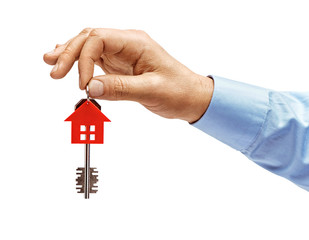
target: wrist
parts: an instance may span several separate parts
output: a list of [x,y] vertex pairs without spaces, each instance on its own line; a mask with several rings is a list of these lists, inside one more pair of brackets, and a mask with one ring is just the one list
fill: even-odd
[[196,92],[195,92],[193,97],[194,101],[193,102],[192,111],[190,111],[190,115],[188,117],[187,121],[191,124],[198,121],[205,113],[206,112],[211,101],[214,89],[214,82],[212,78],[199,75],[196,76],[196,81],[194,81],[196,85]]

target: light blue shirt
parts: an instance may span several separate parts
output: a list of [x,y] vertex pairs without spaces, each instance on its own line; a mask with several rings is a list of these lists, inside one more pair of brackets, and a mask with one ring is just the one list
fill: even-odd
[[309,92],[279,92],[238,82],[215,76],[211,76],[214,80],[214,90],[211,102],[205,114],[196,122],[192,125],[233,148],[241,152],[247,157],[264,168],[276,174],[286,178],[303,188],[309,191]]

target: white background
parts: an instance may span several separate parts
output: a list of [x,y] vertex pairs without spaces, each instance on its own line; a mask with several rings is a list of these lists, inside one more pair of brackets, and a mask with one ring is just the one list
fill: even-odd
[[[86,201],[75,190],[75,168],[83,165],[84,145],[71,145],[70,140],[70,123],[64,122],[65,118],[72,113],[75,103],[86,95],[78,87],[77,66],[62,80],[53,80],[48,76],[51,68],[42,61],[43,53],[52,50],[57,43],[63,43],[86,27],[131,28],[144,30],[164,47],[173,56],[197,73],[205,75],[212,74],[277,90],[308,90],[309,36],[308,32],[309,18],[307,1],[274,1],[270,0],[248,1],[193,1],[139,1],[135,0],[125,1],[32,1],[23,1],[1,1],[0,6],[0,62],[1,89],[0,146],[0,239],[104,239],[108,240],[135,239],[308,239],[309,194],[292,183],[261,168],[236,151],[180,120],[168,120],[154,115],[136,103],[100,101],[103,112],[113,122],[105,124],[105,144],[93,146],[91,150],[91,164],[99,169],[100,177],[99,192]],[[95,74],[103,74],[98,68]]]

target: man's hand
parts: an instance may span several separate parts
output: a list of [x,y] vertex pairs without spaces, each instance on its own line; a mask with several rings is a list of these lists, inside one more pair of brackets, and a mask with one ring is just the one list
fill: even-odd
[[[144,32],[135,30],[99,29],[86,28],[78,35],[62,45],[57,44],[56,48],[52,51],[44,55],[44,60],[47,64],[55,65],[51,72],[51,78],[58,79],[63,78],[70,70],[73,66],[74,62],[78,60],[79,75],[79,87],[84,90],[88,83],[90,96],[94,98],[110,100],[128,100],[137,101],[151,111],[161,116],[168,118],[176,118],[185,120],[189,122],[197,121],[207,109],[211,99],[213,90],[213,80],[209,78],[194,73],[172,57],[159,45]],[[100,66],[107,75],[93,76],[94,68],[94,64]]]

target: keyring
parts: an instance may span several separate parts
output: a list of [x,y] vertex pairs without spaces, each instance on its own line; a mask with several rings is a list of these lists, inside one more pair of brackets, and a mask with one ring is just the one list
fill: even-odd
[[89,101],[89,88],[87,83],[86,88],[87,101]]

